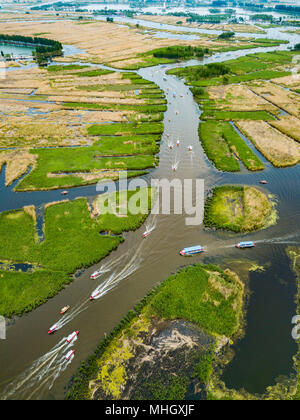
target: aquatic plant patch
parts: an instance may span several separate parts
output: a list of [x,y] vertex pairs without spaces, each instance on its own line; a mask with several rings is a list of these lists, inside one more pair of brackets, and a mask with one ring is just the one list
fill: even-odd
[[[40,243],[36,234],[34,216],[24,209],[0,213],[0,233],[1,237],[0,252],[0,260],[21,263],[31,263],[41,267],[31,272],[20,272],[0,270],[0,295],[6,299],[1,299],[0,306],[0,314],[6,316],[18,315],[31,310],[40,305],[56,294],[64,287],[73,280],[72,274],[78,269],[91,266],[103,258],[123,241],[123,237],[119,235],[124,231],[138,229],[148,215],[141,213],[133,215],[129,212],[127,216],[121,218],[116,215],[100,215],[92,217],[86,199],[78,199],[71,202],[67,201],[59,204],[48,205],[45,210],[45,223],[44,228],[45,240]],[[116,234],[116,236],[106,235],[100,235],[101,230]],[[149,193],[149,210],[150,208],[150,191]],[[132,192],[128,192],[129,200]]]
[[273,210],[273,205],[266,194],[253,187],[241,186],[223,186],[214,188],[212,192],[212,196],[207,199],[205,206],[204,224],[209,227],[214,227],[218,229],[227,229],[236,232],[246,232],[258,230],[263,228],[267,225],[267,221]]

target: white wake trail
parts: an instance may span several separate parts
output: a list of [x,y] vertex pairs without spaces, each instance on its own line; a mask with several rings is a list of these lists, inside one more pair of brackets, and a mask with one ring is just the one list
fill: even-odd
[[45,389],[51,389],[56,379],[68,366],[71,362],[72,358],[67,361],[65,357],[68,351],[74,345],[75,339],[71,343],[67,343],[67,337],[65,337],[52,349],[47,353],[32,363],[32,365],[21,374],[13,381],[9,384],[1,397],[1,400],[14,399],[30,399],[39,391],[43,388]]

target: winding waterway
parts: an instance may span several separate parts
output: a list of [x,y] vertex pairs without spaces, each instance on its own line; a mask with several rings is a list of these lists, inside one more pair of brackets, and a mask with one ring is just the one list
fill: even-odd
[[[141,298],[153,287],[185,264],[210,261],[235,270],[246,282],[249,274],[241,260],[247,260],[265,267],[265,271],[250,273],[250,287],[252,291],[246,317],[247,324],[244,338],[235,345],[236,356],[231,364],[225,371],[223,378],[228,386],[238,388],[242,387],[251,392],[259,393],[264,391],[266,386],[274,384],[277,376],[291,374],[293,369],[292,358],[298,349],[291,336],[291,319],[295,312],[296,281],[286,256],[286,247],[290,244],[300,244],[300,193],[299,184],[300,166],[284,169],[275,169],[269,163],[263,173],[250,173],[244,168],[237,174],[223,173],[216,170],[205,156],[198,138],[198,126],[201,113],[188,87],[179,79],[166,75],[166,70],[179,64],[141,69],[138,73],[160,86],[168,96],[168,107],[164,119],[165,126],[159,156],[159,165],[144,178],[150,181],[154,178],[204,179],[206,194],[213,186],[232,183],[255,185],[263,178],[268,179],[269,185],[262,189],[277,196],[280,219],[276,225],[266,230],[246,236],[257,243],[257,248],[241,253],[233,247],[243,236],[230,233],[206,230],[203,226],[186,226],[185,215],[151,216],[147,222],[156,227],[148,238],[142,241],[141,236],[145,226],[136,231],[124,234],[125,242],[100,263],[77,275],[74,282],[45,304],[30,313],[9,322],[6,340],[0,342],[0,398],[20,398],[63,399],[64,388],[83,360],[93,352],[98,343]],[[74,330],[80,330],[80,336],[75,345],[77,355],[65,370],[58,364],[53,387],[45,380],[44,361],[41,357],[48,354],[66,336]],[[32,203],[39,209],[45,203],[61,199],[61,191],[15,193],[12,189],[4,186],[4,170],[0,177],[1,198],[0,211],[19,208]],[[205,254],[186,261],[179,254],[179,249],[200,243],[208,247]],[[67,304],[73,308],[68,316],[63,318],[62,327],[55,335],[48,336],[47,329],[59,319],[59,309]],[[87,300],[92,291],[105,280],[112,286],[104,296],[92,303]],[[95,186],[70,189],[68,199],[81,196],[90,197],[97,195]],[[243,50],[205,58],[202,64],[243,56],[251,52]],[[15,386],[22,374],[35,377],[36,381],[20,388]],[[97,280],[90,280],[89,275],[101,266],[108,271]],[[167,143],[171,137],[175,143],[180,138],[180,147],[170,150]],[[292,43],[299,42],[299,35],[283,34]],[[177,172],[172,171],[173,161],[179,162]],[[179,65],[186,66],[200,63],[193,61]],[[189,145],[193,145],[193,154],[187,151]],[[256,49],[255,51],[268,51],[272,49]],[[40,367],[36,367],[35,361],[39,361]],[[171,94],[176,91],[176,98]]]

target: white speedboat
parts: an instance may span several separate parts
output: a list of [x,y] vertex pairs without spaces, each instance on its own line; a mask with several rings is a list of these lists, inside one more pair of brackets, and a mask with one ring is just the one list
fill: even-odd
[[58,330],[58,324],[54,324],[53,326],[49,328],[48,333],[49,334],[51,334]]
[[69,343],[71,342],[78,336],[79,332],[80,331],[74,331],[73,333],[68,336],[66,342]]
[[97,299],[103,295],[103,291],[99,290],[96,290],[91,294],[90,299],[92,301]]
[[71,350],[66,354],[65,359],[68,360],[69,360],[74,356],[75,350],[74,348],[73,350]]
[[93,272],[90,277],[91,279],[95,279],[97,278],[102,274],[100,270],[96,270],[98,271]]

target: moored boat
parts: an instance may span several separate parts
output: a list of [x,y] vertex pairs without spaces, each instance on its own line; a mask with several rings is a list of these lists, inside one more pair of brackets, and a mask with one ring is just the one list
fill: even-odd
[[180,250],[180,255],[185,256],[190,256],[198,254],[204,252],[204,248],[200,245],[192,247],[186,248],[184,248],[181,252]]
[[237,244],[236,243],[236,247],[240,249],[251,248],[255,247],[255,243],[253,241],[250,241],[246,242],[241,242]]

